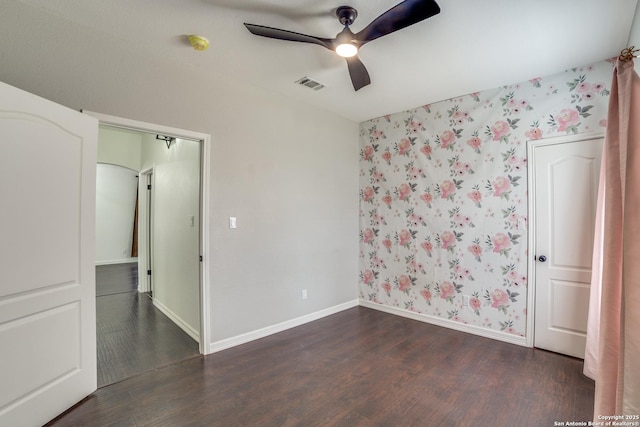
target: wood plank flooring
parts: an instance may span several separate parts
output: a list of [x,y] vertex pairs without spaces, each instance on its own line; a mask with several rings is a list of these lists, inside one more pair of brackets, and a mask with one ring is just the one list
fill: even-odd
[[96,297],[127,292],[137,291],[138,287],[138,267],[137,263],[124,263],[120,264],[100,265],[96,266]]
[[48,426],[423,426],[553,426],[555,421],[588,421],[592,415],[594,383],[581,374],[583,361],[544,351],[521,347],[447,329],[361,307],[357,307],[250,343],[204,357],[194,358],[139,375],[101,389],[52,422]]
[[147,293],[137,293],[137,265],[110,265],[96,268],[96,289],[102,291],[103,295],[96,298],[98,387],[114,383],[148,370],[156,369],[186,359],[199,356],[198,344],[154,306]]

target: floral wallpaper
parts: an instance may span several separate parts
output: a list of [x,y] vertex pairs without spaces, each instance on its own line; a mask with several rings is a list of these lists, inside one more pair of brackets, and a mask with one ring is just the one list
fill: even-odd
[[[451,99],[363,122],[360,126],[360,299],[372,302],[524,337],[526,329],[527,285],[527,172],[526,141],[537,139],[602,130],[605,126],[613,61],[603,61],[591,66],[572,69],[560,74]],[[463,305],[463,296],[468,297],[468,305]]]

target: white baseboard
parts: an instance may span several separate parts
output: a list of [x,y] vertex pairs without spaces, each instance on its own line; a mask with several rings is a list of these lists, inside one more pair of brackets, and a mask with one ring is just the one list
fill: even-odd
[[115,264],[132,263],[136,263],[138,262],[138,258],[125,258],[123,259],[110,260],[102,261],[96,261],[95,265],[110,265]]
[[293,319],[233,337],[209,343],[207,354],[224,350],[233,347],[302,325],[359,305],[365,307],[419,321],[500,341],[527,347],[526,338],[502,332],[462,323],[429,315],[417,313],[399,308],[382,305],[362,300],[354,300],[348,302]]
[[526,338],[473,325],[465,324],[451,320],[425,314],[418,313],[403,309],[370,302],[371,301],[360,300],[359,305],[376,310],[431,324],[496,340],[527,347]]
[[351,301],[299,317],[283,322],[233,337],[210,343],[207,354],[217,352],[255,340],[302,325],[345,310],[355,307],[359,305],[358,299]]
[[199,343],[199,335],[198,331],[193,328],[189,325],[181,318],[168,308],[156,299],[154,297],[153,302],[154,306],[160,310],[164,314],[168,317],[179,327],[192,338]]

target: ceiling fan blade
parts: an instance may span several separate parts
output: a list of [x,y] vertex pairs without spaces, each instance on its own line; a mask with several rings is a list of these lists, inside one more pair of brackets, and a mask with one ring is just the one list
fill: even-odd
[[354,89],[357,91],[363,87],[369,85],[371,81],[368,73],[364,65],[357,56],[352,56],[354,57],[345,58],[347,62],[349,72]]
[[245,26],[252,34],[265,37],[289,41],[317,44],[322,46],[328,49],[332,49],[332,45],[333,39],[328,39],[311,36],[303,34],[280,29],[258,25],[244,23]]
[[440,13],[440,9],[437,3],[433,0],[405,0],[382,14],[375,19],[366,27],[355,35],[355,39],[363,44],[404,28],[426,19]]

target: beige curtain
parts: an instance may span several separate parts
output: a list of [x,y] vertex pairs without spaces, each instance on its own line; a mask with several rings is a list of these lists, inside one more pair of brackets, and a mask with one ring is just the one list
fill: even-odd
[[593,274],[584,372],[596,380],[594,420],[601,421],[603,416],[640,414],[640,79],[634,70],[633,61],[618,61],[615,66],[609,105],[608,120],[603,160],[604,171],[601,177],[601,190],[596,235],[594,250]]

